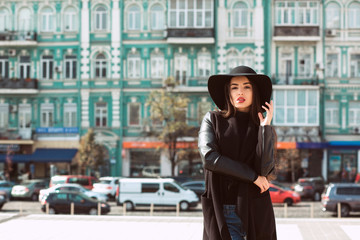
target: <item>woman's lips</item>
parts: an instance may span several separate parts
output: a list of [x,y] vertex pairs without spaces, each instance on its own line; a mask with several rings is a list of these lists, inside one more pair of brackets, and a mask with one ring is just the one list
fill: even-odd
[[238,103],[242,103],[245,102],[245,98],[241,97],[240,97],[236,100]]

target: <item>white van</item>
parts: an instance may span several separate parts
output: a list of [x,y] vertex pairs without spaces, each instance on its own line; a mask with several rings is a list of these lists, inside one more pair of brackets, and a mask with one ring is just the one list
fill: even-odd
[[179,204],[181,210],[187,210],[191,207],[196,207],[199,200],[197,196],[193,191],[189,189],[185,189],[175,182],[175,180],[170,178],[123,178],[119,180],[119,194],[117,200],[117,205],[125,205],[127,210],[133,210],[137,206],[147,206],[151,204],[163,206],[173,206]]

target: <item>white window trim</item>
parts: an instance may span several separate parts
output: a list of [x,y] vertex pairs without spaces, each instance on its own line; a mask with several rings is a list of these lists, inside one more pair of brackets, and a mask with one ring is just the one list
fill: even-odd
[[[109,126],[108,108],[108,104],[106,103],[105,102],[105,106],[97,106],[98,103],[95,103],[94,110],[94,127],[100,128],[104,128],[108,126]],[[101,125],[97,126],[96,123],[96,119],[98,116],[100,120],[99,123]],[[106,120],[106,124],[104,126],[103,120],[103,116],[105,116]],[[97,110],[101,110],[99,112],[99,115],[97,114]]]
[[11,14],[10,14],[8,9],[3,7],[1,7],[5,12],[4,14],[0,14],[0,22],[2,27],[0,28],[0,32],[3,31],[5,31],[5,29],[12,29]]
[[[107,5],[103,4],[96,4],[92,10],[92,27],[91,29],[95,32],[109,32],[110,30],[110,25],[111,25],[109,13],[109,8]],[[106,27],[105,29],[101,28],[103,27],[97,28],[96,23],[96,18],[98,14],[106,14]],[[99,7],[104,7],[105,9],[106,10],[102,12],[98,12],[97,9]],[[100,18],[101,20],[100,20],[102,24],[102,19],[103,18]],[[101,27],[103,25],[101,24],[100,24]]]
[[[307,7],[299,7],[299,2],[297,1],[276,1],[275,4],[274,10],[275,22],[275,26],[319,26],[320,24],[320,6],[319,2],[315,1],[311,1],[303,2],[301,3],[307,3]],[[300,13],[298,13],[302,10],[306,12],[307,9],[311,10],[310,11],[310,23],[300,23]],[[284,24],[284,11],[288,11],[289,15],[289,23]],[[293,15],[291,15],[291,10],[295,10],[295,23],[291,23],[291,19]],[[275,17],[279,14],[276,13],[279,11],[281,12],[281,22],[279,23],[277,22],[277,18]],[[291,7],[291,8],[287,6],[287,3],[295,3],[295,7]],[[311,2],[316,3],[317,3],[317,7],[311,7],[309,6]],[[280,3],[285,3],[286,7],[278,7],[277,4]],[[314,10],[318,11],[316,16],[314,16]],[[316,23],[314,23],[314,17],[316,17]],[[306,14],[304,16],[306,19]]]
[[[19,31],[32,31],[33,29],[33,15],[32,11],[28,8],[21,8],[17,14],[18,17],[16,18],[17,20],[17,26]],[[29,10],[29,14],[28,18],[21,18],[27,15],[22,14],[22,11],[26,9]],[[25,27],[24,28],[20,25],[24,23],[25,25]],[[40,23],[41,21],[41,19],[37,21]]]
[[[31,106],[30,104],[19,104],[19,118],[18,125],[19,129],[31,129]],[[27,119],[30,119],[30,126],[28,127],[27,128],[26,125],[27,115],[29,118]],[[22,125],[22,123],[25,127],[21,127]],[[21,118],[21,115],[23,115],[23,118]]]
[[[360,125],[360,121],[358,122],[356,122],[356,119],[360,119],[360,107],[358,108],[354,108],[350,107],[350,106],[351,101],[349,104],[349,118],[348,116],[349,122],[349,126],[352,127],[359,127]],[[354,117],[353,121],[350,122],[351,118],[350,120],[350,112],[353,112]],[[360,101],[355,101],[358,102]]]
[[[331,2],[331,3],[327,5],[325,11],[326,17],[325,22],[326,20],[326,28],[331,29],[331,28],[335,28],[336,29],[341,28],[342,13],[341,8],[337,3],[333,2]],[[334,26],[328,25],[328,18],[330,14],[328,13],[331,12],[332,12],[331,16],[333,16],[337,11],[339,14],[339,19],[338,26]],[[332,8],[334,7],[329,8],[329,5],[335,5],[338,7],[336,8]]]
[[[348,22],[347,27],[350,29],[356,29],[360,28],[360,22],[357,22],[356,19],[360,14],[360,8],[352,8],[351,5],[356,5],[360,6],[358,3],[359,2],[352,2],[349,6],[346,13],[347,18]],[[351,15],[351,12],[353,12],[352,15],[355,19],[350,19]]]
[[[142,12],[141,7],[140,7],[137,5],[130,5],[127,12],[127,29],[130,31],[140,31],[142,28]],[[129,8],[133,6],[137,6],[139,10],[138,12],[132,11],[131,12]],[[136,25],[136,21],[139,20],[139,26],[137,29]]]
[[[359,74],[356,76],[357,75],[353,76],[351,74],[351,69],[353,60],[352,62],[351,57],[353,55],[360,55],[360,52],[351,52],[348,54],[349,60],[348,58],[349,66],[349,77],[354,78],[358,78],[360,75],[360,68],[355,71]],[[357,62],[360,61],[360,60],[355,61]]]
[[[77,77],[77,70],[78,72],[77,67],[78,69],[77,60],[78,62],[77,58],[73,59],[68,59],[65,57],[70,56],[74,56],[72,55],[65,55],[64,58],[64,73],[63,75],[64,79],[76,79]],[[70,69],[70,76],[71,77],[67,78],[66,73],[66,67],[67,63],[69,63]],[[73,76],[73,62],[77,63],[76,64],[76,76]]]
[[[40,65],[41,63],[41,69],[40,67],[41,75],[41,79],[47,80],[51,80],[54,79],[55,74],[54,73],[54,69],[52,71],[52,75],[53,75],[51,79],[50,76],[50,71],[51,67],[50,66],[50,62],[52,62],[53,64],[52,64],[53,66],[52,67],[54,68],[54,58],[52,55],[48,55],[48,56],[52,56],[53,58],[51,59],[43,59],[43,55],[41,58]],[[46,77],[43,76],[43,63],[46,63]]]
[[[294,90],[296,94],[295,99],[295,105],[293,106],[289,106],[285,103],[287,103],[287,90],[281,90],[284,91],[284,103],[285,104],[280,107],[284,108],[284,123],[280,123],[276,122],[276,118],[274,118],[274,125],[283,126],[318,126],[319,124],[319,101],[316,101],[318,105],[314,106],[309,106],[308,97],[309,91],[315,91],[313,90]],[[298,106],[297,101],[298,103],[298,91],[305,91],[305,99],[306,101],[305,106]],[[308,110],[312,108],[315,108],[316,112],[316,119],[315,123],[308,123],[309,118],[308,117]],[[301,108],[305,109],[305,118],[306,122],[302,123],[298,122],[297,110],[299,109]],[[288,123],[287,118],[287,111],[289,108],[293,108],[295,113],[294,120],[296,120],[292,123]],[[274,102],[276,102],[277,92],[276,90],[274,93]],[[316,91],[316,99],[319,99],[319,91]],[[274,112],[276,112],[276,108],[278,107],[275,103],[274,105]]]
[[3,128],[7,129],[9,125],[9,104],[7,103],[0,103],[0,127]]
[[[182,86],[187,86],[188,79],[189,75],[189,71],[188,67],[189,59],[187,55],[183,54],[175,54],[174,57],[174,72],[175,80],[178,81],[179,85]],[[179,71],[179,79],[175,78],[177,77],[176,72]],[[183,72],[185,71],[185,76],[183,76]]]
[[[40,16],[41,28],[41,32],[54,32],[54,27],[56,24],[56,18],[54,17],[55,15],[53,9],[50,9],[53,11],[49,12],[41,12]],[[44,19],[45,17],[45,21],[44,23]],[[52,20],[52,24],[50,24],[51,22]]]
[[[63,16],[63,31],[66,32],[78,32],[79,27],[78,18],[79,20],[78,13],[78,9],[73,6],[67,6],[64,11]],[[73,24],[70,24],[70,28],[68,29],[66,29],[66,18],[70,18],[69,17],[72,19],[68,21],[71,23],[75,22],[74,30],[73,28]],[[76,11],[74,12],[68,12],[69,9],[73,9]]]
[[[64,111],[63,115],[64,115],[63,123],[64,127],[76,127],[77,125],[77,107],[76,103],[65,103],[64,106]],[[72,122],[72,117],[73,113],[75,116],[75,122]],[[68,119],[65,118],[68,116],[66,116],[68,113],[69,115]]]
[[[163,9],[161,10],[152,10],[152,7],[156,6],[155,4],[154,6],[152,6],[150,11],[149,18],[150,27],[151,29],[157,31],[166,29],[165,28],[165,24],[166,26],[165,19],[165,14],[163,6],[159,5],[156,5],[159,6]],[[155,24],[156,24],[154,28],[152,20],[154,13],[156,19]],[[162,26],[158,26],[161,18],[162,16],[162,21],[163,25]]]
[[[335,77],[339,77],[340,75],[341,69],[339,65],[340,61],[340,54],[337,52],[330,52],[326,53],[326,67],[325,65],[326,72],[328,69],[327,68],[328,57],[329,55],[333,55],[336,54],[337,56],[337,64],[335,64],[336,67],[337,65],[337,75],[328,75],[328,72],[327,72],[326,73],[326,77],[331,78]],[[332,64],[333,67],[334,64]]]
[[[165,60],[163,55],[152,55],[150,61],[150,65],[151,69],[150,70],[151,74],[151,78],[163,78],[165,74],[164,75],[165,70],[164,65],[165,67]],[[154,64],[156,66],[154,70],[153,68]],[[155,64],[152,63],[155,62]],[[152,73],[156,72],[155,73],[155,74]],[[162,76],[161,74],[162,72]]]
[[[41,127],[50,127],[54,126],[55,116],[54,104],[50,103],[42,103],[40,107],[40,121]],[[45,122],[43,122],[43,114],[47,115],[46,116]],[[52,115],[52,122],[50,122],[50,115]]]
[[5,77],[6,69],[6,62],[8,66],[7,73],[8,71],[8,75],[7,77],[11,76],[10,75],[10,65],[9,58],[5,59],[0,59],[1,67],[3,69],[0,69],[0,77],[1,77],[5,78],[6,76]]
[[[335,107],[326,107],[326,101],[325,103],[325,116],[327,115],[326,113],[329,112],[330,112],[330,119],[326,119],[325,124],[326,127],[332,127],[339,128],[340,126],[340,109]],[[336,112],[337,110],[338,119],[335,119],[334,114],[335,116],[334,112]]]

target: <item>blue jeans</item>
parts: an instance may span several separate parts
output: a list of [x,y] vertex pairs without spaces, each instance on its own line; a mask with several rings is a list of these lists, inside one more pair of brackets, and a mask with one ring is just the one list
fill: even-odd
[[246,233],[243,232],[242,227],[241,219],[239,217],[236,213],[235,211],[236,207],[235,205],[223,205],[223,209],[225,220],[231,236],[232,240],[246,240]]

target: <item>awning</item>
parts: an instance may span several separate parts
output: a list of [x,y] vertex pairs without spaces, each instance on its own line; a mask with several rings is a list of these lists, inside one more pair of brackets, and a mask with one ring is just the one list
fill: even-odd
[[[19,163],[38,162],[42,163],[51,162],[68,162],[70,163],[75,155],[77,153],[78,149],[57,149],[51,148],[47,149],[39,148],[41,149],[36,149],[34,153],[32,154],[15,154],[10,156],[12,163]],[[0,162],[6,162],[6,154],[0,154]]]
[[[29,162],[32,155],[33,154],[13,154],[15,155],[10,155],[9,158],[10,158],[12,163],[25,163]],[[5,163],[6,161],[7,155],[5,154],[0,154],[0,163]]]
[[66,149],[40,148],[41,149],[36,149],[34,153],[31,156],[31,160],[34,162],[71,162],[76,153],[77,153],[78,149]]

